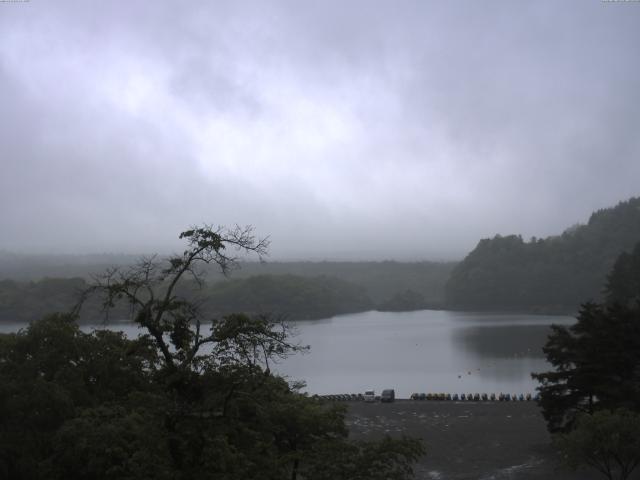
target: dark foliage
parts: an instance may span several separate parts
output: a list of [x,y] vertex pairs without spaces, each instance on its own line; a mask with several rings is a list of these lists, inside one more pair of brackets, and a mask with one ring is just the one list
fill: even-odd
[[608,280],[607,288],[609,303],[603,304],[587,303],[582,306],[575,324],[571,326],[555,326],[543,350],[554,371],[532,375],[541,382],[540,403],[551,431],[565,431],[571,429],[579,413],[592,413],[597,410],[623,408],[640,411],[640,304],[636,300],[640,295],[639,283],[633,283],[640,274],[640,248],[636,246],[632,254],[622,254],[617,260]]
[[580,412],[591,413],[598,409],[610,409],[625,407],[640,411],[640,309],[620,306],[609,307],[590,303],[583,306],[578,316],[578,322],[570,327],[555,326],[544,349],[547,359],[556,370],[532,375],[541,382],[540,403],[550,431],[563,431],[571,428],[576,417]]
[[598,211],[592,214],[586,225],[578,225],[566,230],[561,236],[525,241],[519,236],[514,235],[481,240],[475,249],[454,269],[446,287],[447,302],[451,306],[468,309],[504,309],[572,313],[585,300],[601,301],[602,286],[617,257],[623,252],[630,251],[640,239],[640,198],[633,198],[612,208]]
[[398,262],[394,261],[368,262],[325,262],[269,262],[264,264],[250,263],[245,263],[236,278],[260,275],[293,275],[301,277],[327,277],[336,278],[364,288],[364,292],[376,305],[387,301],[395,295],[408,290],[412,290],[423,296],[428,303],[444,303],[444,286],[457,262]]
[[373,303],[362,288],[351,283],[335,278],[323,276],[313,278],[290,275],[261,275],[218,282],[208,290],[206,309],[221,314],[240,311],[258,313],[268,312],[294,319],[324,318],[339,314],[365,311],[373,308]]
[[425,300],[424,296],[410,289],[396,294],[391,298],[378,306],[378,311],[412,311],[425,309],[435,306],[429,303]]
[[[193,281],[183,281],[179,287],[180,294],[197,302],[202,313],[208,317],[221,316],[234,312],[244,312],[254,314],[270,314],[297,320],[329,317],[333,315],[365,311],[374,308],[374,304],[364,292],[363,288],[339,279],[328,277],[302,277],[291,275],[262,275],[246,278],[221,280],[211,285],[199,285]],[[0,321],[28,322],[41,317],[51,311],[68,311],[76,304],[78,294],[90,286],[83,278],[70,279],[45,279],[38,282],[21,283],[10,280],[0,281]],[[100,302],[89,298],[82,309],[81,322],[100,321],[105,319]],[[131,311],[126,303],[115,299],[108,318],[115,321],[129,319]]]
[[[150,336],[128,341],[119,333],[107,331],[83,333],[69,316],[53,315],[18,333],[0,335],[0,468],[0,478],[23,479],[136,479],[270,479],[293,478],[304,472],[299,478],[314,478],[325,470],[335,472],[333,478],[410,479],[412,463],[424,453],[421,443],[410,439],[390,439],[371,443],[348,441],[342,405],[324,403],[294,391],[286,382],[254,362],[255,357],[245,349],[260,342],[259,338],[271,329],[266,321],[237,315],[217,324],[215,350],[203,359],[198,368],[170,369]],[[373,469],[372,459],[384,460],[385,468]],[[361,466],[368,476],[351,476]]]
[[[83,278],[45,278],[39,281],[21,282],[10,280],[0,280],[0,321],[27,322],[41,318],[49,312],[68,311],[77,303],[78,294],[89,286]],[[92,309],[97,316],[99,308]]]
[[569,433],[555,436],[554,443],[561,452],[566,464],[575,469],[580,466],[585,465],[594,469],[610,480],[627,480],[640,463],[640,414],[624,409],[618,409],[614,411],[602,410],[591,415],[583,414],[579,416],[574,429]]
[[[335,478],[353,478],[353,465],[368,466],[374,458],[385,458],[385,468],[367,470],[371,479],[411,477],[411,465],[423,452],[421,443],[408,439],[386,439],[381,443],[356,443],[348,441],[343,406],[329,405],[303,395],[269,370],[270,363],[302,349],[289,341],[287,326],[263,316],[231,315],[204,324],[198,305],[180,287],[185,279],[202,285],[202,264],[215,264],[224,272],[235,266],[235,258],[228,252],[234,248],[262,255],[266,243],[253,237],[250,229],[215,230],[205,225],[182,233],[188,245],[183,254],[161,261],[151,257],[126,270],[107,270],[85,293],[85,298],[96,295],[107,310],[120,301],[127,303],[135,321],[148,333],[133,341],[119,333],[107,331],[81,332],[72,315],[53,315],[30,325],[26,330],[0,337],[0,477],[15,480],[136,479],[254,479],[311,478],[312,472],[335,470]],[[348,455],[330,456],[329,452],[352,452]]]
[[0,404],[3,414],[0,419],[0,477],[15,479],[77,479],[282,478],[290,475],[296,450],[299,456],[298,465],[305,465],[307,452],[318,440],[347,442],[343,411],[338,407],[331,407],[293,391],[287,383],[258,366],[242,348],[257,342],[272,329],[267,321],[240,316],[230,317],[216,326],[216,350],[199,364],[180,369],[170,368],[150,336],[128,341],[119,333],[101,330],[86,335],[68,316],[55,315],[33,324],[24,332],[0,336]]
[[640,303],[640,241],[630,253],[625,252],[620,255],[616,261],[611,272],[607,278],[607,285],[605,290],[606,296],[606,300],[608,304],[617,304],[631,306]]
[[[279,277],[284,276],[295,276],[314,282],[321,277],[334,278],[365,289],[363,293],[376,304],[385,302],[395,295],[408,290],[414,291],[421,295],[431,304],[442,304],[444,300],[444,287],[456,262],[397,262],[393,261],[341,262],[305,262],[297,261],[283,262],[271,261],[262,263],[245,261],[240,263],[241,268],[234,273],[234,278],[238,280],[250,277],[263,276]],[[14,287],[22,290],[20,295],[28,295],[21,304],[12,310],[13,319],[22,318],[29,320],[40,318],[43,313],[50,311],[43,306],[33,313],[31,317],[21,316],[22,308],[32,305],[31,300],[37,300],[40,306],[42,301],[36,291],[25,291],[26,287],[37,289],[42,278],[57,279],[83,278],[87,279],[114,266],[126,267],[138,261],[135,257],[122,255],[50,256],[15,255],[0,251],[0,278],[9,280]],[[1,300],[3,294],[0,292],[0,318],[9,318],[12,304]],[[214,269],[209,269],[209,281],[213,284],[225,278]],[[4,286],[0,280],[0,290],[7,291],[10,284]]]

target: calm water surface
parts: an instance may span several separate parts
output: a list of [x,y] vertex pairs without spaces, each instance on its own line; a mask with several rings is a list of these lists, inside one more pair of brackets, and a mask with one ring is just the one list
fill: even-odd
[[[512,314],[496,314],[426,310],[413,312],[392,313],[375,311],[346,315],[315,321],[294,322],[298,342],[312,347],[309,353],[292,357],[279,363],[274,369],[291,380],[304,380],[307,384],[306,391],[319,394],[342,393],[356,393],[371,389],[379,393],[383,388],[395,388],[397,397],[408,397],[412,392],[487,393],[533,393],[537,384],[530,377],[531,372],[545,371],[549,368],[541,350],[552,324],[570,324],[576,321],[572,317]],[[128,336],[136,336],[139,331],[135,325],[126,324],[109,327],[124,330]],[[1,331],[13,331],[25,326],[20,324],[0,324]],[[88,330],[99,326],[82,327]]]
[[446,392],[450,393],[501,392],[509,393],[534,392],[537,383],[531,379],[530,372],[544,371],[549,368],[542,351],[551,324],[570,324],[576,321],[572,317],[507,314],[494,314],[427,310],[401,313],[371,312],[340,316],[325,320],[297,324],[300,342],[311,345],[311,353],[287,361],[280,365],[280,372],[294,379],[305,379],[310,393],[343,393],[360,392],[372,388],[379,392],[385,388],[394,388],[400,397],[407,397],[414,392]]

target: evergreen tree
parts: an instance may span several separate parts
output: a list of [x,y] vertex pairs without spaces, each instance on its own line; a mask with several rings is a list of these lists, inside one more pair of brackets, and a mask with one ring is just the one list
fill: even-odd
[[551,432],[571,430],[578,413],[592,413],[597,409],[625,407],[640,411],[640,310],[617,305],[609,307],[591,303],[583,305],[574,326],[555,326],[543,350],[554,371],[532,374],[540,383],[540,404]]
[[607,278],[607,284],[605,290],[607,303],[612,304],[619,304],[632,307],[640,302],[640,242],[638,242],[631,253],[622,253],[616,261],[611,272]]
[[540,381],[540,403],[550,431],[566,431],[572,429],[578,413],[592,413],[597,410],[606,409],[626,408],[640,412],[640,304],[638,300],[640,296],[640,246],[636,246],[632,254],[623,253],[616,261],[607,285],[608,304],[587,303],[582,306],[575,324],[570,326],[553,326],[551,334],[543,350],[554,371],[533,374],[534,378]]

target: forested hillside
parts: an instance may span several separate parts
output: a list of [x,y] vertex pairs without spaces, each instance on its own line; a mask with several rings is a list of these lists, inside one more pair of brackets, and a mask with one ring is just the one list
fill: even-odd
[[[332,277],[303,277],[291,275],[262,275],[245,278],[220,280],[207,285],[200,291],[195,284],[188,282],[181,285],[180,290],[186,297],[191,298],[200,305],[205,318],[218,317],[236,312],[272,314],[292,319],[307,319],[328,317],[338,314],[365,311],[375,308],[373,302],[366,294],[363,287]],[[80,293],[90,285],[82,278],[60,279],[46,279],[35,282],[18,282],[10,280],[0,281],[0,321],[31,321],[42,317],[48,312],[69,312],[78,300]],[[105,320],[99,301],[91,300],[86,302],[81,312],[81,320],[86,322]],[[109,320],[123,320],[129,318],[129,310],[123,305],[116,305],[109,313]]]
[[[88,287],[87,282],[81,278],[55,279],[46,278],[36,282],[22,282],[11,280],[0,280],[0,321],[9,321],[22,322],[36,320],[51,312],[69,312],[78,301],[80,292]],[[98,317],[99,311],[99,305],[91,305],[87,307]]]
[[633,198],[614,207],[600,210],[592,214],[586,225],[577,225],[566,230],[562,235],[526,241],[519,235],[501,236],[481,240],[473,251],[459,264],[455,267],[446,286],[446,296],[449,307],[469,309],[508,309],[553,312],[573,312],[579,304],[589,299],[599,301],[602,297],[602,286],[617,257],[623,252],[630,251],[640,239],[640,198]]
[[[208,272],[208,285],[201,296],[206,297],[205,307],[208,314],[224,314],[238,311],[260,313],[271,312],[299,319],[318,318],[373,309],[379,306],[386,310],[409,310],[443,305],[444,301],[444,287],[455,262],[373,262],[241,262],[238,268],[227,278],[212,269]],[[119,255],[55,256],[34,256],[0,253],[0,321],[31,321],[51,311],[67,311],[76,300],[79,292],[88,286],[92,276],[113,267],[128,268],[135,260],[133,256]],[[89,302],[83,309],[83,320],[101,319],[99,305]],[[116,309],[111,312],[111,320],[127,317],[126,309]]]
[[[443,304],[445,285],[456,262],[426,262],[365,261],[361,262],[333,261],[270,261],[262,263],[255,262],[240,262],[240,268],[232,272],[231,278],[236,279],[264,275],[294,275],[300,277],[332,277],[361,286],[375,304],[382,304],[409,290],[418,293],[428,304]],[[134,263],[138,257],[131,255],[20,255],[0,251],[0,280],[7,279],[21,281],[39,281],[44,278],[69,278],[80,277],[88,280],[95,275],[115,266],[123,267]],[[223,275],[211,268],[208,277],[211,282],[224,279]]]
[[364,288],[342,280],[326,276],[312,277],[303,277],[292,275],[261,275],[245,278],[225,280],[216,283],[206,293],[207,309],[219,315],[224,315],[236,312],[283,314],[292,319],[326,318],[338,314],[365,311],[374,308],[373,302],[366,294]]
[[233,273],[232,278],[239,278],[260,275],[284,275],[288,274],[303,277],[315,277],[324,276],[337,278],[363,287],[366,294],[372,299],[375,304],[381,304],[408,290],[416,291],[429,303],[443,303],[445,294],[445,285],[451,273],[457,262],[431,262],[427,261],[413,262],[377,261],[347,262],[329,261],[314,262],[308,261],[288,262],[242,263],[241,268]]

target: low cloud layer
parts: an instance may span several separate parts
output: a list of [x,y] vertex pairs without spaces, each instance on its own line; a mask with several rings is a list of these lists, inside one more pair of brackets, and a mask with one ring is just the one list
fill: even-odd
[[272,258],[425,259],[461,258],[482,237],[512,233],[541,236],[556,234],[577,221],[586,221],[590,212],[640,193],[640,64],[636,59],[640,36],[640,3],[587,1],[333,2],[156,2],[138,1],[88,2],[31,0],[23,3],[0,3],[0,156],[0,249],[23,252],[133,252],[166,251],[177,248],[176,233],[193,223],[252,224],[260,234],[272,236]]

